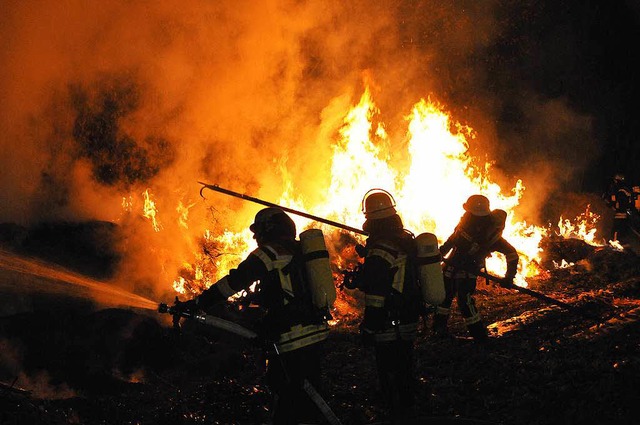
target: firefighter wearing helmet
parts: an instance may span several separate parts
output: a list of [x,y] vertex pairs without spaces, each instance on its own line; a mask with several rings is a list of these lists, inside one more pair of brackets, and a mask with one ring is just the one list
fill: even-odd
[[433,320],[434,335],[438,337],[448,336],[447,325],[453,299],[457,297],[457,306],[464,318],[464,322],[470,335],[478,342],[485,342],[488,337],[487,329],[475,304],[474,295],[476,288],[477,275],[474,273],[485,268],[485,259],[494,252],[500,252],[505,256],[507,267],[504,286],[511,284],[517,272],[519,256],[515,248],[501,236],[507,215],[503,209],[491,210],[489,201],[485,196],[477,194],[469,197],[463,206],[464,213],[451,236],[440,246],[440,251],[444,258],[444,278],[446,294],[445,299],[437,308]]
[[294,260],[301,258],[301,243],[296,238],[296,226],[292,219],[280,208],[270,207],[259,211],[250,227],[258,246],[234,269],[194,299],[180,304],[180,309],[197,310],[206,310],[243,291],[251,292],[249,287],[258,281],[251,300],[262,312],[256,326],[259,335],[267,342],[265,356],[267,367],[266,377],[269,388],[274,397],[272,401],[271,412],[274,424],[289,424],[321,420],[322,414],[302,389],[305,379],[318,389],[320,382],[320,366],[322,359],[322,343],[328,335],[329,311],[320,309],[313,305],[308,290],[308,282],[302,261]]
[[392,423],[396,424],[406,423],[413,414],[414,396],[414,344],[417,334],[417,324],[423,306],[416,276],[412,262],[415,257],[415,244],[413,234],[404,229],[402,221],[395,208],[395,202],[391,194],[381,189],[373,189],[365,194],[362,203],[362,208],[365,218],[363,229],[368,235],[365,246],[357,250],[365,258],[359,271],[357,288],[365,293],[365,308],[362,322],[360,326],[364,344],[375,351],[379,383],[391,413]]
[[635,208],[635,194],[632,188],[626,183],[625,176],[621,173],[614,174],[614,176],[607,189],[602,196],[607,206],[612,209],[614,214],[610,240],[619,242],[623,247],[627,249],[631,247],[630,241],[632,236],[631,223],[631,219],[636,217],[637,211]]

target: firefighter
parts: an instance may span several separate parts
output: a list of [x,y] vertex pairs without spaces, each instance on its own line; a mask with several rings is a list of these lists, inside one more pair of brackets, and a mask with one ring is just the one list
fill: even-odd
[[624,247],[628,247],[630,234],[630,220],[634,212],[635,204],[633,190],[626,184],[625,177],[622,173],[617,173],[613,178],[609,186],[603,195],[605,202],[614,212],[614,217],[611,238],[612,241],[618,241]]
[[502,237],[507,213],[503,210],[491,211],[489,200],[483,195],[471,195],[463,206],[465,212],[451,235],[440,248],[444,260],[445,300],[437,308],[433,320],[433,332],[436,337],[448,336],[447,325],[453,299],[457,296],[457,306],[464,318],[464,322],[471,337],[476,341],[482,343],[488,340],[488,332],[476,307],[474,297],[477,277],[474,273],[485,268],[485,260],[493,252],[499,252],[505,255],[507,266],[503,287],[512,283],[517,271],[519,256],[515,248]]
[[305,379],[315,388],[319,388],[323,345],[329,333],[328,323],[329,313],[313,306],[302,262],[297,260],[301,254],[300,241],[296,239],[296,227],[294,222],[282,209],[270,207],[258,211],[250,228],[258,246],[245,260],[197,297],[180,305],[184,309],[200,309],[204,310],[244,290],[248,291],[251,285],[257,281],[254,302],[265,312],[258,325],[260,336],[271,344],[265,354],[267,365],[266,377],[268,386],[273,396],[271,412],[274,424],[296,424],[307,421],[319,421],[322,415],[303,390],[303,383]]
[[365,309],[360,328],[365,346],[374,347],[380,387],[390,410],[393,424],[407,423],[408,418],[413,415],[415,385],[414,378],[414,360],[413,355],[419,317],[422,307],[421,294],[412,262],[415,257],[415,244],[413,234],[404,229],[402,221],[395,208],[395,202],[389,193],[380,189],[373,189],[365,195],[362,204],[365,220],[363,230],[369,234],[364,249],[359,250],[364,257],[364,261],[360,269],[357,286],[365,295]]

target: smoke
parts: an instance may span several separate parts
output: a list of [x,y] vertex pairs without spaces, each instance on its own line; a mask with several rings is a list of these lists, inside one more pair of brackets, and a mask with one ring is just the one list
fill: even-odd
[[[589,118],[575,112],[562,100],[552,101],[504,82],[510,73],[497,70],[496,46],[504,42],[521,10],[508,8],[500,2],[370,1],[215,1],[191,0],[154,2],[113,0],[92,4],[79,0],[61,2],[33,1],[3,1],[0,89],[3,105],[0,111],[2,157],[0,221],[34,223],[50,220],[102,220],[119,223],[124,233],[121,244],[126,259],[121,271],[133,287],[157,292],[167,288],[182,263],[189,260],[204,228],[242,230],[257,211],[256,206],[211,194],[205,203],[199,198],[197,181],[205,181],[275,201],[283,193],[283,168],[295,183],[294,193],[309,203],[320,202],[329,183],[331,143],[344,116],[363,91],[363,83],[369,84],[393,139],[406,132],[404,117],[421,97],[433,96],[451,107],[455,118],[474,127],[479,135],[475,149],[498,161],[496,169],[508,183],[521,177],[543,197],[558,187],[547,183],[573,179],[585,166],[585,159],[593,150]],[[158,208],[159,233],[139,213],[146,189]],[[519,119],[499,115],[507,110],[521,114]],[[187,210],[188,225],[177,224]],[[587,150],[583,156],[576,154],[578,146]],[[527,127],[514,127],[524,121]]]

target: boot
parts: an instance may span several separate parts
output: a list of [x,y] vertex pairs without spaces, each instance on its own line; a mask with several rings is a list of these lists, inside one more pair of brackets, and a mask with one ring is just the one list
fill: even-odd
[[467,325],[468,333],[473,337],[474,341],[479,342],[484,342],[488,341],[488,333],[486,328],[482,321],[480,321],[475,323]]
[[433,319],[433,336],[439,338],[445,338],[448,336],[447,323],[448,319],[448,315],[438,314],[434,314]]

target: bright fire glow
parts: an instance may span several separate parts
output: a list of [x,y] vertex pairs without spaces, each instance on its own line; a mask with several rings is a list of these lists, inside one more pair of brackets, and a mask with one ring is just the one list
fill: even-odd
[[151,199],[151,195],[148,188],[143,194],[144,200],[143,215],[152,222],[152,226],[156,232],[160,231],[161,226],[156,217],[157,213],[157,208],[155,202]]
[[586,211],[578,216],[572,221],[561,216],[558,225],[560,235],[566,238],[574,238],[583,240],[587,243],[594,246],[601,246],[603,245],[595,240],[596,229],[595,226],[600,218],[600,216],[590,211],[590,206],[588,206]]
[[179,204],[176,209],[176,210],[178,214],[178,221],[180,226],[186,229],[188,228],[188,221],[189,211],[195,204],[196,203],[189,204],[191,205],[186,206],[181,202],[179,202]]
[[[517,208],[525,191],[525,184],[520,180],[515,181],[513,187],[505,190],[490,179],[491,164],[480,162],[469,155],[469,145],[476,135],[470,127],[453,122],[442,106],[430,100],[421,99],[406,117],[408,124],[405,140],[394,144],[389,139],[383,123],[377,121],[378,110],[367,87],[356,105],[345,116],[337,138],[333,143],[330,185],[322,190],[327,198],[315,205],[305,205],[300,196],[296,197],[295,183],[286,169],[286,158],[281,158],[279,167],[283,180],[283,193],[275,203],[359,228],[364,220],[360,204],[363,195],[372,188],[382,188],[392,193],[406,228],[417,234],[424,232],[436,233],[441,244],[451,234],[463,213],[462,205],[471,194],[482,194],[489,198],[493,209],[500,208],[508,212],[504,236],[519,251],[520,259],[516,283],[526,287],[526,278],[538,275],[542,271],[539,267],[541,250],[540,243],[549,230],[518,220]],[[201,243],[202,252],[195,253],[195,265],[186,265],[181,276],[174,281],[173,286],[178,293],[198,293],[226,274],[251,252],[256,246],[246,222],[245,230],[236,233],[227,231],[214,237],[206,230]],[[563,237],[576,237],[595,245],[595,224],[599,217],[588,210],[573,221],[561,218],[558,226]],[[145,193],[144,216],[150,219],[156,231],[161,229],[156,217],[157,210],[147,189]],[[494,255],[486,261],[488,272],[503,276],[507,266],[502,255]],[[180,225],[187,228],[188,210],[194,205],[185,207],[181,203],[178,207]],[[308,219],[291,214],[300,232],[311,223]],[[342,269],[345,260],[339,257],[332,260]],[[336,229],[315,223],[329,234]],[[391,164],[400,162],[405,164],[402,169],[394,169]],[[356,240],[363,241],[362,235],[353,235]],[[402,158],[392,158],[391,153]]]

